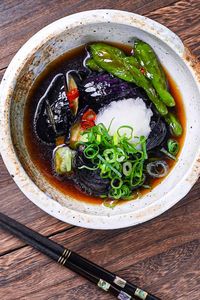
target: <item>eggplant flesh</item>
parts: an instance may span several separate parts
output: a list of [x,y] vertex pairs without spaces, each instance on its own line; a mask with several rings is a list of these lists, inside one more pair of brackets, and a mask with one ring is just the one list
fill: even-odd
[[100,196],[104,194],[108,194],[109,189],[110,185],[110,180],[101,178],[99,169],[95,170],[89,170],[85,168],[81,169],[78,169],[82,166],[85,165],[89,167],[94,167],[84,156],[83,150],[82,150],[80,146],[74,158],[73,163],[73,169],[74,171],[73,180],[77,188],[81,190],[83,192],[89,195],[94,196]]
[[69,107],[69,103],[66,96],[66,88],[65,79],[63,74],[59,74],[54,77],[45,93],[39,101],[37,107],[34,117],[34,126],[36,134],[41,141],[48,144],[54,144],[56,137],[63,135],[67,135],[70,129],[70,127],[73,121],[73,116]]

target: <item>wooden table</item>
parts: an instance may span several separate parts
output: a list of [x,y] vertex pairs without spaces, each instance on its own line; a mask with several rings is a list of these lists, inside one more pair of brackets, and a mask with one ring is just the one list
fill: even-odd
[[[146,289],[166,300],[199,300],[200,294],[200,180],[188,195],[174,207],[159,217],[144,224],[131,228],[121,230],[107,231],[88,230],[72,226],[61,222],[49,216],[31,203],[19,190],[8,173],[1,159],[0,162],[0,210],[54,240],[80,253],[86,257]],[[97,1],[93,0],[73,0],[69,1],[61,0],[0,0],[0,76],[2,76],[11,59],[22,44],[35,33],[44,26],[61,17],[83,10],[99,8],[109,8],[125,10],[145,15],[165,25],[178,34],[196,55],[200,57],[200,0],[187,0],[182,1],[170,0],[140,0],[130,1],[120,0],[116,1],[110,0]],[[113,299],[113,297],[101,291],[94,286],[70,271],[58,265],[12,236],[1,230],[0,235],[0,300],[13,299],[68,299],[72,300],[83,299]]]

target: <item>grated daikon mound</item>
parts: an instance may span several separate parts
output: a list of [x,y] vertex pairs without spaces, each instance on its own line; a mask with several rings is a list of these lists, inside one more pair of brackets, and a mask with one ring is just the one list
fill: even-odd
[[[107,106],[100,110],[97,116],[96,124],[103,123],[108,130],[111,120],[113,120],[109,132],[112,136],[117,131],[120,126],[128,125],[132,127],[134,131],[133,132],[133,137],[131,142],[136,142],[139,140],[135,137],[145,136],[147,139],[151,131],[150,124],[151,118],[153,114],[150,108],[147,108],[144,101],[138,97],[135,99],[131,98],[118,101],[113,101]],[[130,131],[126,128],[122,128],[120,131],[120,135],[125,134],[130,135]]]

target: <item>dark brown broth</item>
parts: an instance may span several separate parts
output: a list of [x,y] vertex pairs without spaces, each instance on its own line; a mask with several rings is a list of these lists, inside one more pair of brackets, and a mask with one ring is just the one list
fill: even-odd
[[[77,189],[71,181],[57,177],[53,171],[52,164],[52,152],[54,147],[45,145],[38,140],[34,132],[33,123],[34,114],[39,100],[42,97],[50,83],[56,74],[63,73],[71,69],[76,69],[80,67],[85,56],[85,45],[68,52],[58,58],[50,64],[48,66],[35,81],[28,96],[25,108],[24,125],[24,129],[25,141],[31,158],[33,162],[46,179],[48,180],[50,184],[63,193],[79,200],[96,204],[102,203],[102,199],[89,196],[82,193]],[[182,100],[181,94],[175,82],[168,72],[166,72],[170,90],[176,102],[176,113],[184,129],[182,137],[176,138],[182,148],[184,141],[185,135],[186,121],[184,107]],[[126,54],[130,55],[132,48],[126,45],[111,43],[123,50]],[[164,178],[152,180],[151,184],[152,188],[158,185]],[[176,162],[170,159],[166,160],[171,170]],[[144,189],[140,191],[143,196],[145,194],[150,190]]]

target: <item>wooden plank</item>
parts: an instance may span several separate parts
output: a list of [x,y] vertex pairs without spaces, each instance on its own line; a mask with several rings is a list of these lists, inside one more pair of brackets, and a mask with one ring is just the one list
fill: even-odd
[[[172,300],[199,300],[200,262],[199,206],[200,180],[188,195],[173,208],[161,216],[149,222],[133,228],[111,231],[95,231],[78,228],[73,228],[46,215],[25,198],[13,182],[1,160],[0,163],[0,200],[1,210],[34,229],[48,236],[54,235],[53,239],[78,252],[99,264],[107,268],[155,293],[163,299]],[[91,284],[52,262],[47,258],[28,247],[5,232],[0,231],[1,240],[0,247],[0,254],[11,252],[0,257],[0,291],[1,299],[43,299],[68,299],[72,300],[83,299],[113,299],[113,297],[103,293]],[[45,25],[58,18],[70,13],[90,8],[96,8],[96,1],[72,1],[66,5],[63,0],[59,1],[47,0],[24,1],[2,0],[0,4],[0,69],[6,66],[17,49],[33,34]],[[132,2],[120,0],[116,2],[105,0],[98,4],[98,8],[117,8],[142,13],[162,23],[179,34],[182,39],[192,48],[194,53],[200,57],[199,23],[198,18],[200,11],[200,1],[180,1],[174,5],[165,6],[175,1],[136,1]],[[56,233],[71,228],[66,232]],[[18,247],[23,247],[15,251]]]
[[[104,231],[90,230],[79,228],[74,228],[65,233],[61,233],[53,237],[54,240],[64,245],[116,273],[120,276],[134,282],[164,299],[172,300],[176,299],[189,299],[193,300],[198,299],[199,292],[197,284],[200,279],[200,246],[199,213],[198,208],[200,204],[200,199],[196,198],[191,202],[189,206],[185,205],[184,213],[182,207],[178,207],[171,210],[156,219],[133,228],[111,231]],[[29,246],[3,256],[0,260],[1,269],[0,292],[4,300],[9,299],[49,299],[86,299],[90,294],[92,299],[114,299],[110,296],[102,293],[89,283],[51,261],[49,259],[33,250]],[[15,292],[11,294],[12,286],[15,286]],[[49,274],[56,274],[54,277]]]
[[[0,69],[6,67],[18,49],[35,33],[43,27],[57,19],[66,15],[88,9],[95,9],[96,5],[94,0],[84,1],[80,1],[66,5],[64,0],[57,2],[50,0],[47,5],[46,1],[37,0],[31,3],[31,0],[21,1],[14,1],[3,1],[0,5],[0,51],[1,55],[0,60]],[[100,2],[100,8],[110,8],[127,10],[147,15],[147,16],[160,22],[167,26],[179,35],[192,49],[196,48],[195,54],[200,55],[200,38],[198,32],[198,23],[200,11],[199,5],[199,1],[179,1],[179,2],[173,0],[159,1],[155,0],[150,2],[146,0],[140,1],[138,0],[131,4],[127,1],[121,0],[116,3],[110,0],[105,0]],[[166,6],[172,3],[177,2],[174,5]],[[164,7],[154,11],[152,11],[159,7]],[[13,22],[15,22],[15,26],[13,28]]]
[[[191,3],[185,1],[181,1],[173,5],[162,8],[147,15],[148,16],[167,25],[173,30],[177,29],[176,23],[177,17],[180,21],[178,29],[180,32],[192,46],[194,52],[198,54],[199,48],[198,37],[196,33],[198,33],[196,21],[196,18],[198,14],[199,6],[196,1],[191,1]],[[37,224],[37,218],[48,219],[45,214],[28,201],[18,189],[7,172],[2,162],[0,162],[1,169],[0,178],[0,204],[2,201],[2,210],[8,214],[12,211],[9,207],[13,206],[18,208],[12,216],[16,218],[20,218],[26,225],[32,225],[34,229],[38,228]],[[11,1],[3,1],[4,5],[0,3],[0,17],[3,13],[2,9],[6,7],[6,12],[11,16],[16,9],[15,19],[23,23],[24,14],[28,14],[28,18],[33,18],[32,14],[40,16],[42,23],[44,20],[40,14],[40,6],[38,6],[36,11],[30,13],[31,8],[30,1],[20,1],[15,2]],[[23,244],[18,243],[14,240],[4,237],[4,241],[3,246],[0,247],[0,253],[3,253],[14,247],[18,247]],[[21,216],[22,206],[25,210],[31,213],[24,216]],[[52,234],[55,227],[54,221],[51,228],[50,224],[48,224],[50,229],[49,234]],[[187,21],[185,25],[184,21],[187,16],[191,24],[187,29]],[[136,1],[135,5],[135,9],[140,9],[139,2]],[[44,5],[44,1],[40,1],[35,3],[37,4]],[[65,228],[63,227],[59,222],[58,230]],[[0,70],[0,76],[1,77],[5,70]],[[26,9],[22,10],[22,2]],[[123,5],[120,1],[118,5]],[[190,15],[195,16],[191,19]],[[19,24],[14,27],[20,27]],[[192,44],[193,39],[196,42]],[[50,1],[47,5],[51,5]],[[8,24],[11,24],[8,20]],[[143,4],[145,6],[144,1]],[[68,228],[67,224],[66,228]]]
[[186,45],[190,47],[195,55],[197,55],[200,59],[200,38],[199,29],[200,23],[199,25],[200,7],[200,1],[189,0],[191,1],[180,1],[172,5],[164,7],[146,14],[147,16],[161,23],[179,35]]
[[[0,82],[5,72],[6,68],[4,68],[0,70]],[[1,174],[1,173],[0,172],[0,174]]]
[[[45,213],[28,200],[19,189],[9,174],[1,158],[0,159],[0,198],[1,212],[7,214],[12,217],[17,219],[26,225],[31,227],[35,230],[40,232],[43,234],[48,236],[52,234],[72,227],[71,225],[61,222],[50,216]],[[1,238],[0,249],[0,255],[7,252],[24,245],[22,242],[16,239],[4,232],[0,231]]]
[[[96,9],[97,5],[96,0],[90,0],[84,1],[80,0],[76,1],[69,1],[61,0],[57,1],[51,0],[46,1],[42,0],[37,0],[33,1],[27,0],[22,1],[2,0],[0,6],[0,69],[7,66],[11,59],[20,47],[34,34],[42,28],[52,22],[60,18],[70,14],[90,9]],[[136,0],[131,2],[123,0],[114,1],[110,0],[105,0],[98,2],[98,8],[109,8],[114,9],[129,10],[140,13],[146,13],[174,2],[176,0],[169,0],[161,1],[155,0],[151,1],[145,0]]]

